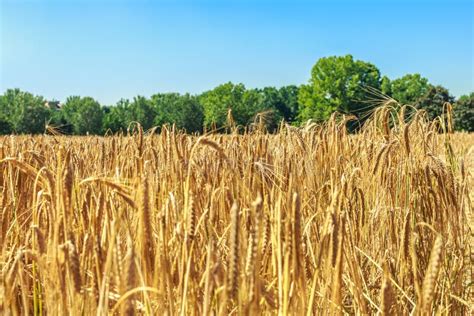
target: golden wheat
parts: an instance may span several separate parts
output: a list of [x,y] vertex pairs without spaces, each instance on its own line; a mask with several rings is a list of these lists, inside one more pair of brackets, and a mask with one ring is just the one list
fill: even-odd
[[228,112],[229,134],[187,135],[168,125],[160,134],[145,132],[138,123],[125,135],[70,137],[57,134],[46,136],[9,136],[0,138],[0,314],[100,315],[113,314],[188,315],[303,314],[469,314],[473,296],[472,235],[474,227],[473,199],[474,135],[464,133],[450,134],[450,107],[446,106],[448,123],[446,128],[427,121],[423,113],[415,113],[406,121],[405,106],[396,114],[391,104],[376,112],[359,134],[348,134],[344,125],[353,118],[333,115],[330,121],[321,125],[311,123],[300,129],[282,124],[277,134],[267,134],[257,120],[253,130],[241,133]]

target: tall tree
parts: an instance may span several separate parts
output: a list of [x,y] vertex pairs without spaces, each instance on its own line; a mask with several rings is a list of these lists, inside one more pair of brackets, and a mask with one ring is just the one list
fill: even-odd
[[296,118],[299,106],[298,105],[298,87],[293,85],[285,86],[278,89],[274,87],[266,87],[262,89],[256,89],[262,95],[260,108],[264,110],[271,110],[273,113],[272,121],[271,125],[277,125],[281,119],[283,119],[288,122],[294,122]]
[[469,132],[474,132],[474,92],[471,92],[470,95],[462,95],[454,105],[454,112],[455,128],[458,130],[463,130]]
[[392,98],[399,102],[402,105],[415,105],[416,102],[427,93],[431,86],[426,78],[422,77],[420,74],[408,74],[400,78],[393,80],[390,85],[391,93]]
[[381,88],[380,88],[382,93],[388,96],[391,96],[392,94],[392,84],[390,80],[387,76],[383,76],[381,80]]
[[153,126],[153,122],[155,117],[155,113],[150,100],[142,96],[138,96],[133,99],[130,105],[129,115],[129,122],[135,121],[140,123],[144,129],[149,129]]
[[1,114],[0,115],[0,135],[4,135],[12,133],[12,131],[13,131],[10,123],[6,117]]
[[338,111],[344,113],[355,115],[362,120],[374,105],[366,102],[372,95],[371,88],[380,90],[380,72],[373,64],[354,59],[350,54],[345,56],[336,56],[320,58],[312,69],[311,76],[308,84],[301,87],[298,96],[301,107],[299,118],[302,120],[314,119],[318,121],[326,120],[333,112]]
[[60,133],[69,135],[73,133],[73,127],[68,121],[65,116],[65,114],[63,110],[54,110],[56,111],[51,111],[51,116],[48,125],[50,125],[54,127],[56,131],[60,132]]
[[[218,127],[222,127],[226,125],[227,115],[229,109],[231,110],[235,122],[240,125],[247,125],[253,113],[249,112],[250,105],[244,102],[245,85],[241,84],[235,84],[228,82],[202,94],[199,98],[199,102],[202,104],[204,111],[204,124],[209,127],[213,125]],[[248,96],[246,102],[250,101]]]
[[243,105],[240,107],[241,113],[235,113],[241,116],[240,117],[244,116],[246,121],[243,122],[242,125],[253,125],[257,124],[257,126],[266,128],[267,130],[271,131],[275,130],[282,118],[282,116],[278,108],[281,104],[280,96],[278,90],[274,88],[269,88],[267,87],[262,90],[258,89],[249,89],[245,90],[242,99]]
[[254,108],[256,112],[261,112],[256,123],[263,124],[264,127],[271,131],[276,129],[280,121],[284,118],[281,112],[282,110],[286,110],[284,101],[280,92],[277,88],[273,87],[266,87],[262,89],[255,89],[247,90],[245,94],[247,102],[252,103]]
[[291,123],[296,121],[299,109],[298,95],[299,89],[296,85],[289,85],[288,86],[284,86],[279,89],[279,93],[282,101],[277,107],[277,108],[281,113],[286,121]]
[[426,111],[429,119],[432,120],[439,116],[443,115],[443,107],[446,102],[454,103],[454,97],[450,95],[448,90],[444,87],[437,85],[439,86],[430,86],[425,94],[416,101],[415,106],[418,109]]
[[22,134],[34,134],[43,133],[47,122],[50,116],[50,110],[45,105],[45,100],[39,96],[35,96],[31,93],[22,91],[18,89],[8,89],[0,99],[0,116],[3,116],[7,120],[12,131]]
[[105,132],[109,130],[115,133],[121,131],[126,131],[130,122],[131,117],[131,113],[130,104],[129,100],[122,99],[117,102],[116,105],[104,108],[103,128]]
[[97,101],[90,97],[70,96],[72,97],[68,97],[62,109],[65,118],[68,123],[72,125],[73,130],[75,134],[83,135],[88,133],[91,134],[98,134],[102,133],[102,126],[103,112],[101,106]]
[[184,129],[190,133],[202,131],[204,120],[203,108],[198,101],[197,98],[189,94],[181,95],[177,93],[165,93],[163,94],[156,94],[151,97],[151,103],[156,114],[154,121],[154,126],[161,126],[165,124],[175,124],[178,129]]

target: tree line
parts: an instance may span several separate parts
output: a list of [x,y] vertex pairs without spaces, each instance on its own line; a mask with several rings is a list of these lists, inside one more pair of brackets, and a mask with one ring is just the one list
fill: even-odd
[[[146,129],[167,124],[175,124],[178,129],[183,129],[190,133],[199,133],[206,129],[221,129],[227,126],[230,120],[236,125],[244,127],[249,126],[257,121],[271,131],[275,129],[282,120],[294,125],[298,125],[310,119],[317,122],[324,122],[335,112],[353,115],[358,118],[357,125],[359,127],[375,108],[391,98],[413,109],[425,110],[429,118],[433,119],[443,113],[443,107],[447,101],[453,106],[455,129],[473,132],[474,128],[474,92],[455,99],[445,87],[433,84],[419,74],[411,74],[392,80],[382,75],[376,66],[368,62],[356,60],[350,55],[326,57],[319,59],[312,69],[309,82],[300,86],[292,85],[276,88],[248,89],[242,83],[236,84],[229,82],[198,95],[171,93],[157,93],[148,98],[139,95],[131,100],[122,99],[114,105],[102,105],[92,97],[71,96],[59,107],[52,106],[43,97],[17,89],[8,89],[0,97],[0,134],[32,134],[45,133],[45,126],[51,126],[62,133],[75,135],[113,133],[127,130],[132,122],[138,122]],[[348,126],[354,130],[356,126]]]

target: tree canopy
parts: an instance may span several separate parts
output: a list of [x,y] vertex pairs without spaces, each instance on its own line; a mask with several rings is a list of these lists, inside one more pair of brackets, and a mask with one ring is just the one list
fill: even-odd
[[454,104],[455,98],[449,94],[449,92],[445,87],[439,86],[430,86],[426,92],[419,98],[415,102],[415,107],[422,110],[425,110],[430,120],[432,120],[439,116],[443,115],[444,105],[448,103]]
[[431,86],[426,78],[423,77],[419,74],[408,74],[400,78],[391,81],[390,86],[390,90],[389,95],[401,104],[405,105],[406,104],[414,105],[417,101],[427,93]]
[[209,91],[204,93],[200,96],[199,100],[203,107],[204,113],[204,122],[205,126],[210,127],[213,125],[220,127],[225,126],[227,119],[228,110],[230,109],[237,124],[246,125],[249,117],[246,107],[248,108],[250,104],[243,104],[243,97],[245,90],[245,86],[242,84],[235,84],[228,82],[217,87]]
[[304,85],[300,88],[299,101],[302,107],[299,116],[301,121],[312,119],[319,121],[327,120],[331,114],[336,111],[343,113],[352,114],[361,119],[370,111],[373,106],[366,102],[373,97],[370,89],[375,89],[380,90],[381,84],[380,72],[373,64],[355,59],[350,55],[344,56],[336,56],[320,58],[311,71],[311,77],[308,84]]
[[82,135],[87,134],[100,134],[102,131],[102,127],[103,111],[100,105],[97,101],[90,97],[71,96],[66,101],[62,109],[66,121],[72,126],[74,133]]
[[8,131],[9,129],[16,133],[30,133],[35,134],[44,132],[45,125],[49,116],[49,109],[44,106],[45,100],[39,96],[35,96],[31,93],[22,91],[18,89],[9,89],[0,97],[0,115],[7,119],[8,123],[0,129]]
[[[251,128],[257,124],[259,128],[263,127],[270,131],[274,131],[282,120],[290,124],[297,125],[311,119],[318,122],[326,121],[334,112],[357,116],[358,121],[347,125],[352,130],[363,124],[365,120],[381,102],[383,95],[393,98],[402,105],[407,104],[417,109],[425,110],[430,120],[441,115],[446,102],[453,104],[455,126],[457,130],[474,131],[473,94],[463,96],[456,100],[445,87],[431,84],[428,79],[416,73],[402,76],[393,80],[386,76],[382,76],[378,68],[371,63],[355,59],[350,55],[319,58],[312,68],[309,81],[301,86],[291,85],[280,87],[247,88],[243,83],[228,82],[197,95],[174,93],[158,93],[149,97],[137,96],[130,100],[122,99],[113,105],[102,105],[91,97],[72,96],[67,98],[62,106],[52,106],[43,97],[17,89],[7,89],[0,97],[0,134],[36,134],[45,132],[45,126],[53,126],[61,133],[79,135],[124,132],[134,122],[140,123],[145,130],[157,126],[157,132],[164,124],[173,124],[178,128],[194,134],[214,128],[224,133],[230,125]],[[410,109],[405,113],[410,117]]]
[[454,115],[455,125],[458,130],[463,130],[469,132],[474,132],[474,91],[469,95],[465,95],[461,96],[454,106]]
[[161,126],[167,124],[174,124],[179,129],[183,129],[190,133],[197,132],[201,132],[203,127],[204,117],[203,109],[197,98],[189,94],[181,95],[177,93],[166,93],[162,94],[156,94],[151,96],[151,103],[156,114],[153,124],[156,126]]

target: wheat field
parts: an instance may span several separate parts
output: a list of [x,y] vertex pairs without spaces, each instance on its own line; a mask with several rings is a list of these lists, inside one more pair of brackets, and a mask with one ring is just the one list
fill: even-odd
[[57,135],[0,137],[0,277],[0,315],[46,314],[51,315],[260,315],[380,314],[385,315],[469,315],[473,297],[473,228],[472,179],[474,171],[474,134],[449,133],[450,125],[429,123],[420,111],[407,123],[403,113],[397,115],[382,106],[359,134],[349,134],[344,127],[347,119],[335,116],[323,125],[309,124],[300,128],[281,125],[277,134],[269,134],[259,128],[243,133],[187,135],[168,126],[159,134],[143,131],[138,125],[125,135],[72,137]]

